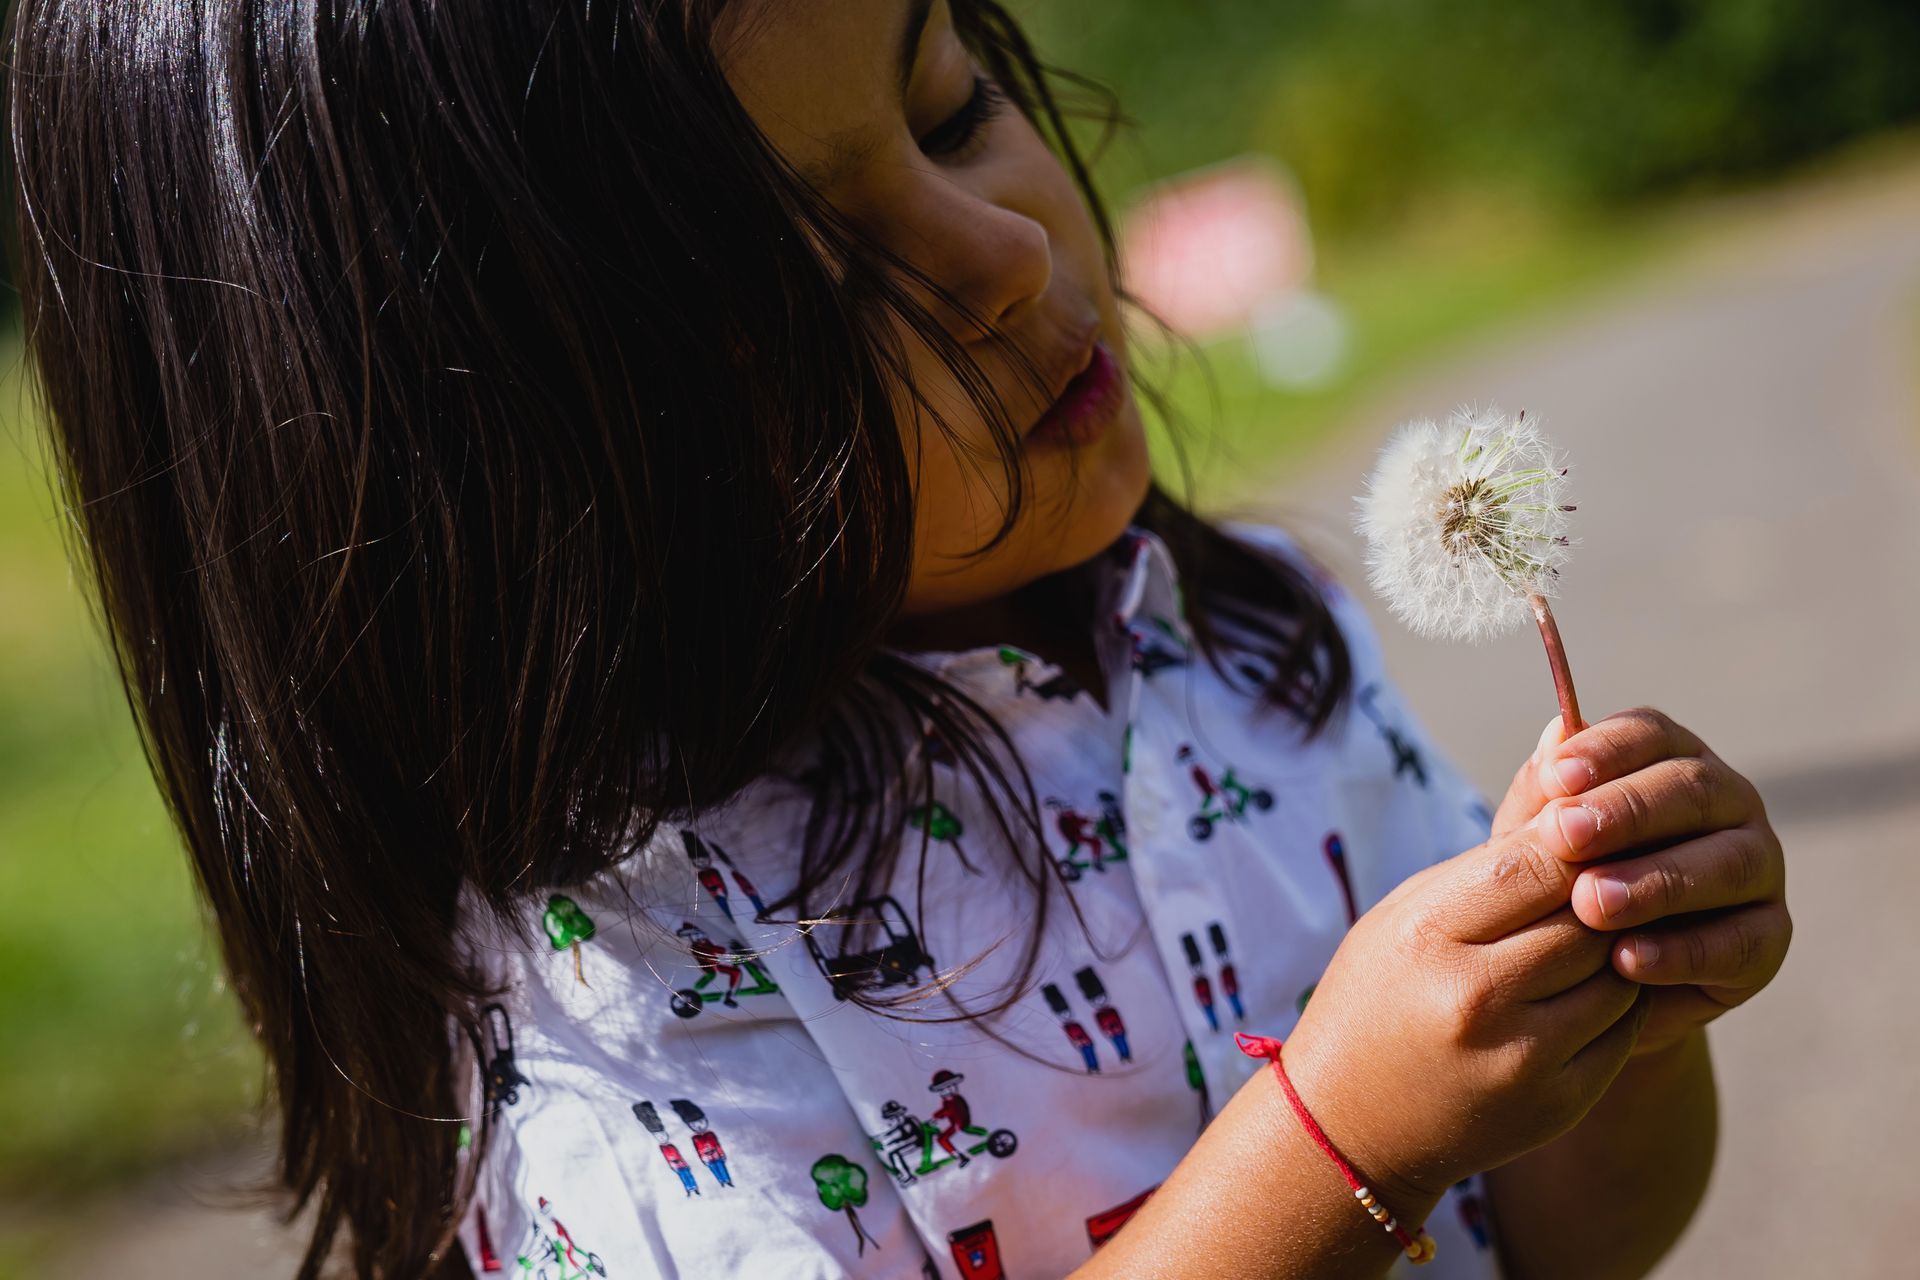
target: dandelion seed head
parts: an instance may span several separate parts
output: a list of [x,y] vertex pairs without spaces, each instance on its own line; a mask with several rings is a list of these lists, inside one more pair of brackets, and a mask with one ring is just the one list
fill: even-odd
[[1366,540],[1369,582],[1396,617],[1422,636],[1482,641],[1522,627],[1534,620],[1528,595],[1552,596],[1573,542],[1567,536],[1567,469],[1525,411],[1511,419],[1494,407],[1483,411],[1461,407],[1440,424],[1426,418],[1402,424],[1386,444],[1358,502],[1357,527]]

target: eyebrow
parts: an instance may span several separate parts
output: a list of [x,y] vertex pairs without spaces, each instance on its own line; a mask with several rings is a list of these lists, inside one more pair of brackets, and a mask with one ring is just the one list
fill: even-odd
[[[821,163],[804,166],[800,171],[801,178],[817,190],[824,190],[835,182],[846,168],[872,151],[874,147],[871,138],[862,144],[865,129],[853,128],[835,132],[826,139],[831,159]],[[896,48],[896,102],[903,102],[917,61],[917,52],[935,0],[908,0],[904,22]]]

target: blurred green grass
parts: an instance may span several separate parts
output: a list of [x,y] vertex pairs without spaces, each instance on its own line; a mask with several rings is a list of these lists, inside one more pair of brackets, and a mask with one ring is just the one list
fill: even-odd
[[0,1199],[83,1192],[192,1150],[230,1140],[257,1093],[258,1068],[219,975],[217,955],[196,909],[188,867],[151,781],[125,705],[63,554],[21,373],[18,335],[0,337],[0,734],[0,1027]]

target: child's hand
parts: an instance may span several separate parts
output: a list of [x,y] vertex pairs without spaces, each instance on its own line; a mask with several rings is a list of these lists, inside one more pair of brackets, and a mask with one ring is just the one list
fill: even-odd
[[[1756,993],[1774,978],[1784,960],[1793,928],[1785,900],[1785,857],[1755,788],[1688,731],[1657,710],[1638,708],[1603,719],[1561,744],[1556,723],[1543,740],[1533,786],[1549,800],[1533,825],[1544,847],[1572,865],[1660,846],[1579,871],[1572,890],[1572,910],[1590,928],[1610,932],[1610,960],[1619,974],[1652,987],[1649,1016],[1634,1049],[1635,1056],[1657,1053]],[[1652,826],[1642,819],[1665,796],[1678,794],[1686,803]],[[1669,917],[1683,917],[1663,928],[1644,928]]]
[[[1718,1013],[1732,1001],[1676,985],[1705,980],[1717,992],[1749,994],[1777,970],[1786,939],[1779,849],[1747,784],[1655,712],[1633,712],[1609,719],[1562,744],[1551,727],[1533,769],[1516,778],[1487,843],[1409,876],[1348,930],[1285,1047],[1287,1070],[1333,1141],[1384,1191],[1437,1196],[1458,1179],[1502,1164],[1569,1131],[1608,1089],[1660,1008],[1659,1041],[1678,1039],[1701,1020],[1702,1002]],[[1733,902],[1754,903],[1731,935],[1718,920],[1675,931],[1674,955],[1667,986],[1617,972],[1611,959],[1621,940],[1594,908],[1591,860],[1608,852],[1658,849],[1622,866],[1641,889],[1668,873],[1681,892],[1630,919]],[[1557,820],[1562,812],[1590,802],[1601,815],[1593,839],[1574,855]],[[1588,761],[1581,802],[1568,802],[1547,771],[1563,760]],[[1721,969],[1714,948],[1752,937],[1751,953],[1732,946]],[[1704,956],[1699,971],[1687,967],[1696,946]]]

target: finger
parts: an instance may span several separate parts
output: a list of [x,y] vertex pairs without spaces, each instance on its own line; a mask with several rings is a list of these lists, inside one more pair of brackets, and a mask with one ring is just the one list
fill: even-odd
[[1480,948],[1485,980],[1514,998],[1532,1001],[1547,999],[1566,991],[1608,967],[1616,936],[1599,933],[1581,923],[1571,907],[1564,907]]
[[1557,857],[1584,862],[1641,846],[1743,825],[1754,815],[1743,780],[1718,759],[1679,757],[1660,760],[1627,776],[1600,785],[1574,799],[1552,800],[1529,826],[1545,849]]
[[1697,736],[1654,708],[1636,707],[1595,722],[1552,750],[1546,751],[1538,762],[1536,784],[1547,798],[1564,798],[1637,771],[1663,759],[1678,756],[1703,756],[1711,754]]
[[1784,858],[1770,831],[1749,824],[1679,843],[1649,854],[1587,868],[1575,881],[1571,907],[1586,926],[1598,930],[1621,930],[1688,913],[1729,907],[1778,898],[1784,890]]
[[1612,1028],[1634,1005],[1642,988],[1640,984],[1624,978],[1609,967],[1594,974],[1565,992],[1530,1005],[1530,1016],[1545,1021],[1544,1039],[1557,1046],[1562,1063],[1569,1061]]
[[1615,941],[1611,956],[1614,968],[1624,976],[1651,985],[1698,985],[1725,1005],[1737,1004],[1771,981],[1784,961],[1792,933],[1791,917],[1784,902],[1769,902],[1729,910],[1679,927],[1641,930]]
[[1540,780],[1541,762],[1559,747],[1564,738],[1562,717],[1555,715],[1546,725],[1531,756],[1518,769],[1493,819],[1491,830],[1494,835],[1503,835],[1532,819],[1549,798],[1566,795],[1566,791],[1544,792]]
[[1583,867],[1557,856],[1547,847],[1533,822],[1426,869],[1435,873],[1420,889],[1423,916],[1458,942],[1491,943],[1570,905],[1573,882]]
[[1631,1002],[1613,1023],[1570,1057],[1563,1068],[1563,1075],[1580,1096],[1598,1097],[1626,1063],[1654,1008],[1654,989],[1633,983],[1635,993]]

